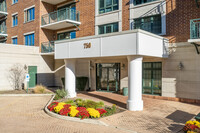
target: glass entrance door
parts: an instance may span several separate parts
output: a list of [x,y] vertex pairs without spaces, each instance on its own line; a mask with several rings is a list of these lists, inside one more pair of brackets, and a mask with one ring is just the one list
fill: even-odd
[[109,64],[96,64],[96,69],[97,67],[96,74],[96,83],[97,91],[102,91],[117,92],[119,89],[120,83],[119,85],[120,77],[120,63],[113,63]]
[[146,62],[148,63],[143,63],[143,94],[160,95],[161,95],[162,79],[162,63],[160,62]]

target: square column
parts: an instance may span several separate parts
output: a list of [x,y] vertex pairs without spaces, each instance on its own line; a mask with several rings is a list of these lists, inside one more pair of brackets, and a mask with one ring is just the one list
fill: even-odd
[[131,111],[142,111],[143,109],[142,91],[142,63],[143,57],[139,56],[130,56],[126,57],[128,58],[128,94],[129,92],[128,96],[127,105],[127,109]]
[[65,89],[68,93],[68,98],[73,98],[77,96],[76,91],[76,81],[75,68],[76,60],[72,59],[65,59]]

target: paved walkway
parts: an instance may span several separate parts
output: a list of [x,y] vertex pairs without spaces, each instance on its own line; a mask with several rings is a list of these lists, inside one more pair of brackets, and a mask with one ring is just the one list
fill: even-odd
[[[192,118],[200,112],[200,105],[196,105],[177,102],[171,101],[152,99],[148,98],[143,98],[144,104],[144,111],[138,112],[125,111],[121,113],[104,118],[100,120],[106,123],[120,128],[124,128],[142,133],[163,133],[174,132],[172,133],[179,132],[182,128],[186,121],[191,119]],[[116,94],[107,93],[101,92],[92,92],[90,93],[85,93],[79,94],[79,97],[87,98],[97,100],[101,100],[108,104],[115,104],[122,108],[126,108],[126,102],[128,98],[124,96]]]
[[[196,114],[200,111],[200,106],[182,103],[169,101],[159,100],[144,98],[144,112],[134,112],[126,111],[107,117],[100,119],[111,126],[107,127],[98,125],[74,122],[62,120],[48,116],[43,110],[43,108],[49,100],[51,98],[48,96],[44,96],[42,97],[0,97],[1,104],[0,107],[0,132],[5,133],[33,133],[31,132],[38,133],[52,133],[67,133],[65,132],[74,133],[86,133],[84,132],[93,133],[99,133],[97,132],[106,133],[106,132],[110,133],[117,132],[115,133],[132,132],[129,130],[145,133],[151,132],[154,133],[176,132],[180,130],[185,122],[190,119]],[[98,92],[92,92],[88,93],[79,94],[78,96],[83,98],[99,100],[105,99],[104,100],[106,104],[116,104],[124,109],[127,97],[115,94]]]
[[127,131],[116,129],[113,127],[108,127],[90,124],[89,124],[67,121],[51,117],[44,113],[43,109],[46,104],[50,99],[49,95],[43,97],[0,97],[1,104],[0,107],[0,133],[113,133],[111,132],[118,133],[126,133]]

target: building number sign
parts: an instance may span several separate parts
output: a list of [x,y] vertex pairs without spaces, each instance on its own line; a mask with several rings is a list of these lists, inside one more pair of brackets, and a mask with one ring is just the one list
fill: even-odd
[[84,43],[83,46],[84,44],[84,49],[92,48],[91,47],[91,43]]

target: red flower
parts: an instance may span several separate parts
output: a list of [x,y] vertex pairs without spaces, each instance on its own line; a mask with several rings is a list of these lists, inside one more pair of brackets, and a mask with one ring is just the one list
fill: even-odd
[[192,131],[196,129],[199,129],[198,126],[191,124],[186,124],[184,127],[184,131]]
[[106,112],[107,114],[107,111],[103,109],[97,108],[99,109],[95,109],[98,110],[101,116],[103,116]]
[[58,104],[58,102],[53,102],[47,107],[50,111],[54,111],[54,106],[55,108]]
[[77,107],[78,112],[79,111],[76,116],[77,117],[82,118],[80,119],[89,118],[90,115],[89,114],[85,107]]

